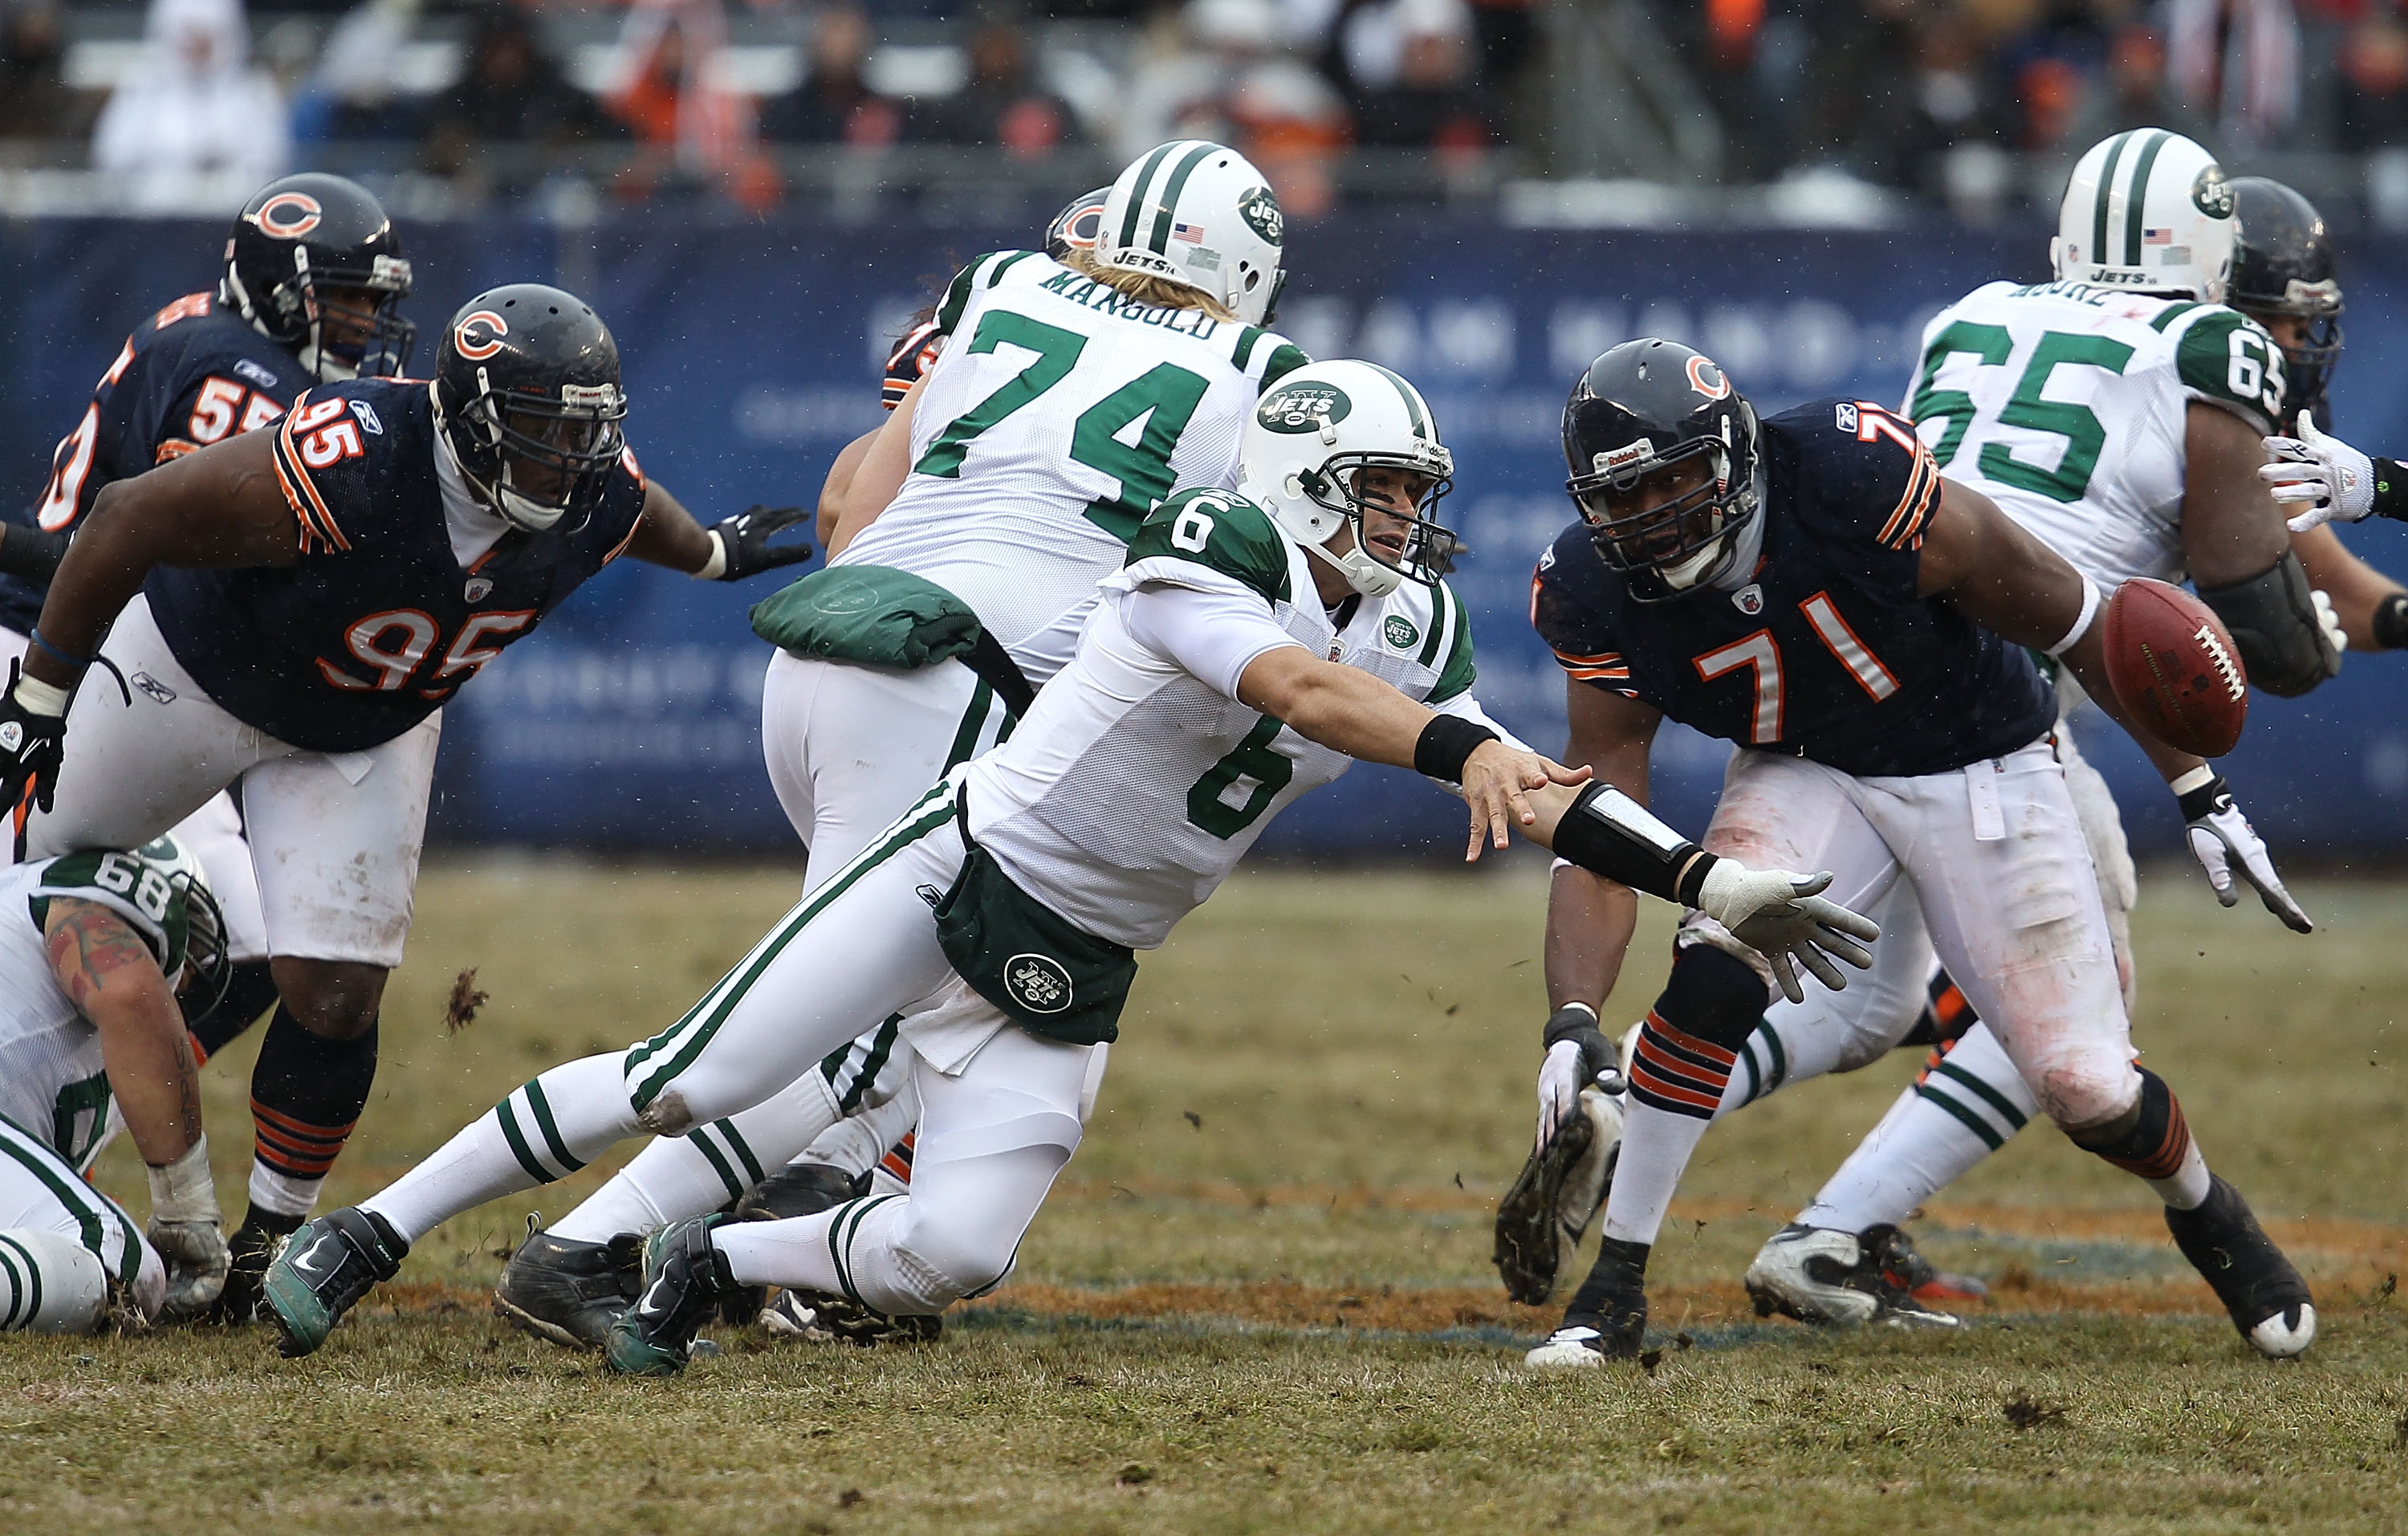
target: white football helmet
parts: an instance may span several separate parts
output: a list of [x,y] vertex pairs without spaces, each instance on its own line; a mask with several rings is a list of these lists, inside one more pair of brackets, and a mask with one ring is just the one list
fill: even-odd
[[2233,196],[2218,162],[2200,145],[2168,129],[2142,128],[2120,133],[2092,147],[2078,161],[2061,203],[2059,229],[2050,248],[2057,279],[2154,294],[2182,294],[2208,303],[2222,303],[2231,270],[2237,233]]
[[[1457,539],[1430,517],[1436,504],[1451,487],[1452,456],[1439,438],[1427,404],[1412,384],[1387,368],[1356,360],[1312,364],[1283,376],[1264,395],[1246,428],[1240,449],[1240,490],[1273,512],[1283,527],[1312,555],[1340,570],[1353,589],[1367,597],[1384,597],[1409,578],[1432,585],[1450,569]],[[1364,469],[1392,467],[1421,477],[1402,547],[1392,553],[1365,538],[1358,477]],[[1352,527],[1354,544],[1341,555],[1328,547],[1340,530]]]
[[[226,923],[214,897],[205,868],[196,854],[171,834],[164,834],[134,851],[138,858],[160,870],[182,898],[183,922],[180,935],[170,926],[167,938],[172,948],[180,939],[183,960],[191,972],[190,987],[213,1009],[222,998],[232,976]],[[195,1024],[207,1013],[207,1008],[188,1020]]]
[[1262,173],[1239,152],[1207,140],[1178,140],[1159,146],[1125,168],[1107,194],[1094,258],[1101,267],[1149,274],[1201,290],[1223,303],[1250,324],[1268,324],[1286,277],[1280,267],[1284,217]]

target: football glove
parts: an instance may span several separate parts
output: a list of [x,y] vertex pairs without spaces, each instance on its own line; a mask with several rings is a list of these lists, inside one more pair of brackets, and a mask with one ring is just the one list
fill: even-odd
[[797,538],[784,542],[773,542],[774,536],[808,520],[810,514],[799,507],[771,508],[757,505],[718,523],[710,531],[722,555],[714,579],[731,581],[810,558],[814,552],[810,542]]
[[206,1136],[200,1137],[176,1163],[148,1169],[152,1211],[145,1235],[166,1265],[166,1289],[160,1317],[168,1322],[185,1321],[205,1313],[221,1297],[230,1268],[229,1247],[220,1228],[220,1213],[210,1171]]
[[2348,649],[2348,637],[2340,620],[2334,604],[2329,594],[2321,589],[2312,589],[2311,596],[2320,627],[2336,658],[2336,675],[2338,668],[2338,660]]
[[1547,1022],[1544,1037],[1545,1054],[1538,1084],[1539,1115],[1535,1147],[1543,1152],[1565,1120],[1578,1112],[1579,1094],[1592,1084],[1610,1094],[1623,1091],[1619,1056],[1613,1043],[1598,1029],[1596,1011],[1577,1001],[1556,1009]]
[[1880,937],[1877,923],[1819,895],[1833,883],[1828,870],[1810,877],[1784,870],[1756,870],[1724,856],[1707,872],[1698,893],[1696,908],[1765,956],[1784,997],[1793,1002],[1804,1002],[1804,993],[1794,966],[1802,965],[1829,990],[1844,990],[1845,980],[1831,961],[1834,956],[1859,969],[1870,968],[1871,955],[1863,945]]
[[2265,907],[2295,931],[2314,932],[2314,924],[2286,889],[2266,847],[2235,803],[2229,785],[2221,774],[2214,774],[2206,782],[2178,796],[2191,850],[2205,870],[2220,904],[2229,908],[2240,900],[2233,870],[2258,891]]
[[2260,467],[2259,476],[2272,486],[2272,498],[2279,505],[2307,508],[2287,521],[2292,533],[2304,533],[2330,520],[2358,522],[2373,511],[2377,478],[2371,458],[2347,443],[2322,432],[2314,423],[2312,410],[2300,411],[2298,437],[2266,437],[2261,441],[2272,461]]
[[12,661],[8,688],[0,697],[0,806],[14,807],[30,790],[36,805],[46,813],[51,810],[57,774],[62,757],[67,691],[23,675],[21,664]]

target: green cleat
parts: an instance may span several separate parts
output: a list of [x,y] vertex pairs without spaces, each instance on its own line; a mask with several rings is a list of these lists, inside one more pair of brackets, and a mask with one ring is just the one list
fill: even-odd
[[381,1216],[354,1208],[342,1208],[309,1222],[290,1239],[266,1273],[262,1300],[280,1329],[280,1351],[287,1358],[308,1356],[321,1346],[339,1318],[379,1283],[395,1274],[408,1247]]
[[[697,1330],[719,1313],[723,1302],[757,1288],[739,1285],[730,1273],[725,1258],[711,1243],[710,1231],[734,1218],[721,1213],[676,1223],[651,1235],[645,1242],[643,1285],[635,1302],[611,1325],[605,1345],[606,1360],[614,1372],[632,1375],[671,1375],[682,1370],[691,1359]],[[750,1305],[756,1313],[761,1304],[756,1293]]]

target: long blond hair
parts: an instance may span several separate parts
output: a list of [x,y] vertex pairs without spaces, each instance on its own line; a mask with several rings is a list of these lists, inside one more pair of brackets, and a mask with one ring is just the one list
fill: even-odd
[[1146,307],[1202,311],[1217,321],[1235,323],[1239,318],[1225,303],[1199,288],[1154,274],[1104,267],[1090,250],[1073,249],[1064,259],[1064,264],[1115,291],[1132,302]]

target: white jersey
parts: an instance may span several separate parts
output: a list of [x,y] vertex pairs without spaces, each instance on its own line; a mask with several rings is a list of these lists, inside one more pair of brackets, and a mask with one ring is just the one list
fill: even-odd
[[1235,488],[1241,436],[1262,388],[1307,360],[1280,336],[1195,311],[1143,307],[1036,251],[982,256],[955,280],[937,318],[950,338],[922,381],[912,421],[911,470],[891,505],[831,564],[887,566],[915,573],[962,597],[1037,687],[1068,661],[1099,580],[1119,566],[1140,522],[1168,496],[1189,487]]
[[[1139,950],[1158,947],[1180,918],[1209,897],[1279,811],[1312,788],[1335,781],[1353,761],[1236,700],[1236,675],[1247,661],[1289,641],[1369,672],[1434,708],[1485,721],[1470,695],[1474,658],[1463,604],[1449,590],[1408,581],[1383,600],[1361,599],[1340,630],[1318,599],[1306,554],[1258,505],[1232,495],[1199,491],[1174,498],[1145,523],[1087,624],[1073,660],[1007,741],[965,769],[969,830],[1024,892],[1090,934]],[[1203,678],[1139,635],[1131,601],[1157,582],[1229,601],[1233,623],[1254,638],[1223,641],[1218,678]]]
[[2229,308],[2065,282],[2023,287],[2000,280],[1977,289],[1936,316],[1924,331],[1920,365],[1905,408],[1946,476],[1980,491],[2105,591],[2136,575],[2180,582],[2186,569],[2181,536],[2187,406],[2200,400],[2234,411],[2259,433],[2271,431],[2286,388],[2282,352],[2258,324]]
[[77,1009],[55,979],[41,926],[50,897],[64,896],[107,906],[127,919],[164,965],[180,965],[185,924],[181,897],[154,866],[128,854],[97,850],[0,869],[0,1115],[81,1170],[100,1147],[111,1098],[98,1031]]

